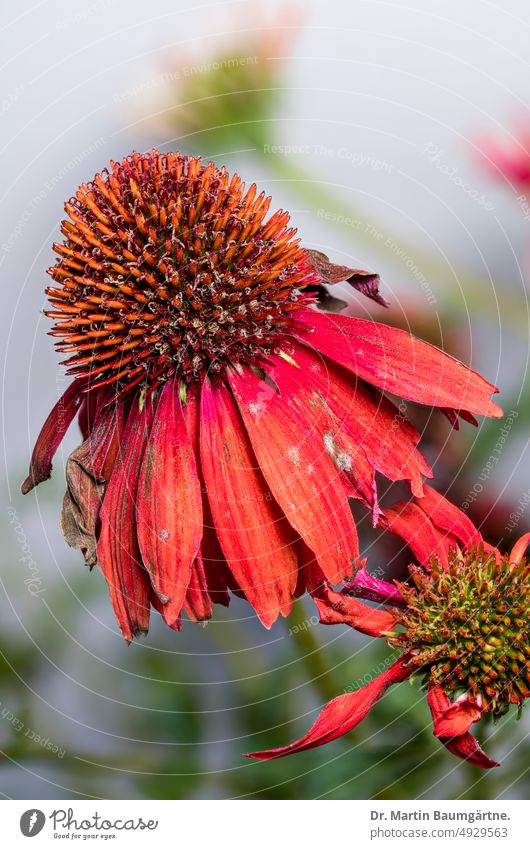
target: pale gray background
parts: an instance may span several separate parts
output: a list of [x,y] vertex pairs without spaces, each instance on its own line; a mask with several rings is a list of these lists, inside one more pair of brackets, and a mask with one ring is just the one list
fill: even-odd
[[[368,158],[357,166],[335,155],[312,153],[300,157],[317,179],[338,186],[344,197],[372,211],[396,237],[421,244],[447,264],[448,285],[457,287],[451,262],[465,264],[485,274],[484,299],[492,306],[494,319],[473,329],[473,363],[491,378],[519,388],[524,378],[528,345],[524,333],[517,340],[502,328],[503,290],[496,280],[509,281],[525,315],[527,264],[530,224],[523,216],[513,188],[488,181],[477,166],[475,144],[483,131],[509,133],[530,105],[530,8],[527,0],[494,3],[483,0],[410,0],[406,2],[347,0],[305,2],[305,25],[286,75],[285,103],[271,127],[271,142],[343,148]],[[77,555],[66,550],[56,525],[66,449],[56,459],[56,480],[23,503],[17,491],[33,440],[64,382],[43,317],[45,269],[54,261],[50,243],[57,237],[63,201],[107,163],[151,142],[136,121],[150,111],[148,85],[144,102],[128,94],[149,79],[154,92],[163,50],[183,48],[207,58],[222,33],[234,27],[242,2],[191,3],[180,0],[89,0],[83,4],[57,0],[35,3],[24,0],[2,10],[1,193],[0,267],[2,276],[3,456],[8,485],[1,486],[6,555],[11,559],[1,603],[0,632],[19,634],[46,612],[24,590],[24,566],[17,566],[19,551],[6,515],[10,504],[15,507],[49,594],[65,593],[62,624],[95,653],[115,628],[107,599],[85,616],[82,605],[92,606],[85,589],[77,605],[70,598],[69,579],[82,568]],[[82,656],[66,633],[62,652],[57,655],[58,672],[45,662],[37,704],[51,703],[56,725],[64,722],[65,734],[88,733],[94,752],[105,752],[113,742],[83,727],[97,725],[101,705],[91,688],[113,694],[113,669]],[[409,304],[423,295],[405,273],[376,259],[342,232],[336,236],[304,208],[292,202],[290,193],[249,153],[224,151],[226,164],[273,192],[278,206],[289,206],[304,240],[348,262],[378,266],[384,275],[386,295]],[[494,480],[504,485],[517,466],[512,484],[516,495],[528,487],[527,463],[521,457],[524,440],[508,448]],[[488,211],[432,165],[424,151],[433,142],[441,148],[445,164],[486,195],[495,209]],[[24,794],[27,780],[32,794],[51,793],[64,797],[65,789],[14,770],[12,795]],[[205,750],[205,767],[215,768],[215,750]],[[369,164],[377,159],[389,164],[385,170]],[[462,311],[468,308],[465,290],[460,293]],[[132,681],[130,699],[139,697]],[[64,445],[76,444],[73,433]]]

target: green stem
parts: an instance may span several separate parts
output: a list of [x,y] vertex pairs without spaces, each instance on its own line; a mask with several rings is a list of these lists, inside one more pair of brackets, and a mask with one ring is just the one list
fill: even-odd
[[315,615],[309,616],[302,599],[298,599],[295,603],[288,620],[290,636],[296,640],[301,664],[307,673],[307,679],[315,688],[325,703],[341,693],[333,681],[333,677],[325,660],[323,651],[315,635],[314,625]]

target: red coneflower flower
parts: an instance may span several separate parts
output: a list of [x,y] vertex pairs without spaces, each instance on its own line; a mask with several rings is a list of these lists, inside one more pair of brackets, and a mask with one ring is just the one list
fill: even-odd
[[530,696],[530,566],[522,557],[530,541],[530,533],[523,536],[507,556],[501,557],[498,550],[484,543],[468,518],[427,485],[424,499],[400,504],[386,512],[381,523],[406,541],[421,564],[410,566],[411,584],[398,583],[394,585],[379,581],[362,569],[340,594],[323,588],[318,602],[322,624],[347,624],[358,629],[364,624],[358,601],[352,594],[388,605],[385,610],[373,609],[369,624],[375,629],[379,621],[380,633],[392,647],[403,649],[403,654],[391,666],[362,689],[336,697],[324,707],[311,729],[298,741],[280,748],[253,753],[249,756],[265,760],[317,747],[344,735],[362,721],[389,686],[413,676],[422,679],[433,718],[434,733],[450,752],[478,767],[487,768],[499,765],[485,754],[469,730],[484,714],[498,717]]
[[36,443],[24,492],[50,476],[53,455],[76,414],[85,442],[67,459],[67,487],[61,525],[68,543],[81,549],[90,567],[98,561],[107,580],[116,616],[126,639],[147,630],[151,604],[177,629],[183,608],[196,621],[210,618],[212,601],[227,604],[230,591],[249,600],[265,626],[289,612],[294,597],[326,580],[335,584],[350,574],[359,552],[356,530],[347,499],[360,498],[377,515],[376,470],[392,480],[406,480],[418,497],[430,468],[415,446],[420,437],[381,393],[381,389],[473,419],[473,414],[501,414],[489,398],[495,387],[455,360],[405,332],[364,320],[319,314],[311,305],[321,284],[343,278],[373,297],[378,297],[375,276],[333,265],[301,247],[282,210],[267,218],[270,200],[222,169],[192,157],[154,151],[147,155],[135,153],[83,185],[65,207],[70,219],[62,223],[63,242],[53,247],[60,257],[49,273],[56,283],[47,289],[58,349],[71,355],[65,362],[75,379],[51,412]]

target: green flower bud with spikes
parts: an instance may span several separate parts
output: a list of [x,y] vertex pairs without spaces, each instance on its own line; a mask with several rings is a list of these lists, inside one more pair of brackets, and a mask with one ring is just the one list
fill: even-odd
[[440,684],[449,695],[470,694],[481,706],[483,711],[497,717],[505,713],[511,704],[520,706],[530,695],[530,566],[524,559],[515,565],[508,556],[502,557],[481,547],[472,550],[465,555],[456,547],[449,553],[448,566],[442,567],[436,558],[431,559],[429,572],[417,566],[409,567],[413,585],[400,584],[399,589],[407,604],[406,608],[396,611],[396,621],[405,631],[393,632],[388,638],[389,645],[402,647],[414,659],[414,663],[430,684]]

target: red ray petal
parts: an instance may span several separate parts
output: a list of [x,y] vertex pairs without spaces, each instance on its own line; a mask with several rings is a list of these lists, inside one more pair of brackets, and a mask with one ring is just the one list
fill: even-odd
[[318,595],[314,596],[314,601],[319,611],[321,624],[333,625],[338,624],[346,624],[362,633],[378,637],[382,632],[391,631],[395,623],[395,618],[389,611],[377,609],[364,604],[357,599],[332,590],[328,587],[323,587]]
[[439,738],[441,741],[450,752],[463,760],[478,768],[487,769],[500,766],[500,763],[492,759],[484,752],[475,738],[470,732],[457,737],[448,739]]
[[210,597],[208,591],[207,581],[201,557],[200,554],[195,560],[192,567],[191,576],[184,604],[184,608],[189,618],[195,621],[204,621],[210,619],[212,615],[212,607]]
[[72,383],[63,394],[51,411],[42,427],[34,447],[30,463],[29,474],[21,486],[22,493],[27,494],[33,487],[50,478],[52,469],[52,461],[57,449],[76,414],[79,410],[83,399],[83,390],[86,384],[86,378],[79,378]]
[[510,553],[509,562],[513,564],[518,565],[523,557],[530,543],[530,533],[527,533],[520,538],[514,545]]
[[273,498],[258,465],[235,402],[227,386],[220,382],[213,384],[207,379],[203,385],[201,397],[201,463],[209,504],[219,541],[232,573],[265,626],[270,627],[280,613],[287,615],[291,608],[297,575],[297,566],[292,533]]
[[147,573],[143,567],[137,539],[135,509],[140,468],[152,420],[152,404],[149,398],[140,413],[137,397],[129,413],[118,458],[107,488],[100,513],[101,529],[97,547],[98,559],[108,584],[111,601],[120,627],[127,641],[148,630],[151,589]]
[[452,737],[459,736],[468,732],[472,724],[480,720],[482,716],[482,710],[476,701],[468,695],[451,704],[442,712],[433,717],[434,725],[434,735],[440,737]]
[[428,690],[427,699],[433,717],[434,733],[446,747],[452,753],[461,758],[480,768],[490,768],[500,765],[487,756],[469,730],[470,725],[480,718],[479,708],[474,701],[468,697],[463,699],[459,702],[452,703],[441,685],[431,684]]
[[[302,372],[313,395],[313,402],[323,404],[336,415],[341,425],[341,433],[351,436],[350,443],[358,455],[361,450],[365,454],[373,468],[392,480],[409,479],[414,494],[422,495],[422,476],[432,477],[432,470],[416,446],[420,439],[419,434],[392,403],[376,390],[369,390],[360,380],[353,383],[347,379],[348,373],[317,352],[305,346],[298,346],[290,353]],[[354,465],[358,464],[355,456]]]
[[385,509],[380,524],[404,540],[420,563],[427,567],[432,556],[436,556],[441,564],[448,565],[448,552],[450,545],[454,543],[454,538],[446,532],[442,532],[435,527],[418,505],[413,502],[399,502],[391,508]]
[[314,310],[302,309],[297,311],[300,337],[336,362],[350,369],[360,377],[381,388],[413,401],[431,406],[449,408],[485,415],[500,417],[503,411],[488,397],[499,390],[478,374],[442,351],[412,336],[408,332],[374,322],[356,318],[319,313]]
[[300,539],[297,543],[297,548],[299,572],[297,586],[295,594],[297,598],[302,595],[306,589],[312,595],[317,595],[322,588],[326,586],[326,578],[321,568],[313,551]]
[[331,583],[337,583],[352,571],[359,554],[357,534],[347,499],[356,493],[326,451],[322,423],[323,411],[311,406],[297,384],[290,378],[288,371],[281,375],[280,394],[250,370],[246,368],[241,375],[231,371],[229,378],[260,466],[274,496],[291,524],[315,555],[321,568]]
[[152,606],[160,613],[164,620],[166,625],[175,631],[180,632],[182,629],[182,614],[180,611],[177,616],[172,619],[167,616],[168,612],[165,605],[160,600],[154,590],[150,586],[150,598]]
[[123,403],[119,401],[118,402],[100,407],[93,423],[90,435],[79,449],[80,455],[87,470],[98,481],[104,482],[110,479],[120,448],[123,435],[125,410]]
[[403,656],[362,689],[336,697],[326,705],[309,731],[297,741],[287,746],[251,753],[246,756],[262,760],[280,757],[313,748],[332,741],[347,733],[363,720],[391,684],[398,683],[409,677],[413,669],[405,665],[410,659],[407,655]]
[[482,541],[482,537],[471,521],[463,512],[430,486],[424,485],[424,496],[417,502],[421,509],[432,521],[435,526],[451,534],[467,549],[479,545]]
[[80,407],[78,417],[78,423],[84,440],[87,439],[91,432],[99,409],[102,403],[104,403],[105,391],[96,390],[91,392],[86,392]]
[[211,602],[229,606],[230,597],[228,589],[232,588],[236,595],[244,596],[231,574],[217,537],[206,494],[206,488],[202,474],[200,458],[200,389],[198,384],[188,384],[186,402],[182,409],[189,437],[193,448],[197,470],[201,486],[203,519],[203,534],[201,545],[200,555]]
[[200,483],[198,478],[194,453],[183,415],[177,382],[168,380],[161,391],[140,471],[136,512],[138,541],[144,565],[150,575],[153,587],[163,602],[169,619],[174,620],[181,608],[188,588],[193,562],[198,552],[202,535],[203,521]]

